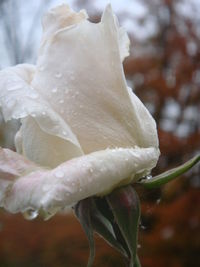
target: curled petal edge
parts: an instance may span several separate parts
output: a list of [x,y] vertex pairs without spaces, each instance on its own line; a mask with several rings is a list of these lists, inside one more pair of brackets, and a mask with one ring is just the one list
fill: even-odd
[[[54,215],[57,211],[74,204],[81,200],[94,195],[101,196],[105,195],[112,191],[116,187],[137,181],[142,176],[148,174],[157,162],[159,154],[159,150],[152,148],[117,148],[115,149],[108,149],[96,152],[70,160],[53,169],[49,170],[37,166],[28,174],[23,175],[20,173],[16,175],[7,183],[8,179],[3,179],[3,171],[0,180],[5,186],[1,188],[0,206],[12,213],[22,212],[23,213],[30,209],[36,210],[47,217]],[[19,164],[24,164],[25,159],[19,154],[1,149],[0,153],[1,165],[5,163],[6,158],[2,156],[2,153],[10,153],[13,161],[18,160]],[[32,163],[28,161],[27,170]],[[1,171],[2,166],[0,166]]]

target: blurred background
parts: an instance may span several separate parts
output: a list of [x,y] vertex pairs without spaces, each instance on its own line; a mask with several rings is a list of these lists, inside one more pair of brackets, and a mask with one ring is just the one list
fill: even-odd
[[[200,152],[200,14],[200,0],[114,0],[110,2],[121,23],[127,30],[131,41],[131,56],[125,60],[124,65],[125,72],[128,83],[153,115],[157,123],[160,143],[161,155],[157,167],[153,170],[153,174],[157,174],[182,163]],[[138,248],[141,261],[143,267],[200,267],[200,169],[199,164],[185,175],[159,189],[149,190],[137,189],[142,201],[142,213]],[[45,223],[40,218],[33,221],[27,221],[20,215],[7,214],[1,209],[0,214],[0,267],[65,267],[73,267],[86,266],[88,254],[88,244],[79,224],[73,215],[57,215]],[[66,1],[46,0],[0,0],[0,68],[25,62],[35,63],[41,35],[41,15],[51,7]],[[110,248],[100,237],[96,237],[97,253],[94,267],[124,266],[123,260],[119,254]],[[91,21],[98,22],[103,9],[108,2],[107,0],[72,0],[67,2],[76,10],[84,8],[88,11]],[[19,126],[17,120],[5,124],[0,116],[0,145],[14,149],[13,142],[14,135]]]

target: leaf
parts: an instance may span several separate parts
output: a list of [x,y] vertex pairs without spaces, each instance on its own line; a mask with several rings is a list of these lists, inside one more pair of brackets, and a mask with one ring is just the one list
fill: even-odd
[[137,244],[138,238],[138,230],[140,215],[140,204],[139,199],[136,192],[135,191],[132,186],[127,186],[118,189],[114,191],[109,195],[106,197],[109,205],[113,213],[115,220],[118,225],[125,240],[129,249],[130,255],[130,267],[133,267],[135,263],[136,259]]
[[87,267],[91,267],[94,261],[95,255],[95,244],[94,240],[93,229],[91,221],[91,212],[92,202],[91,198],[87,198],[87,199],[82,200],[76,204],[75,209],[75,213],[83,228],[86,235],[88,239],[90,248],[90,252],[88,262]]
[[[91,218],[91,222],[94,230],[100,235],[112,246],[116,249],[122,254],[127,257],[127,255],[126,251],[117,239],[113,228],[112,222],[113,220],[109,221],[110,216],[106,217],[99,211],[98,207],[97,207],[94,202],[93,209]],[[105,209],[104,210],[105,212]]]
[[200,161],[200,155],[197,155],[185,163],[181,165],[180,166],[167,171],[154,177],[150,179],[142,179],[142,180],[138,182],[144,186],[144,187],[149,188],[155,188],[160,186],[176,178],[187,171]]

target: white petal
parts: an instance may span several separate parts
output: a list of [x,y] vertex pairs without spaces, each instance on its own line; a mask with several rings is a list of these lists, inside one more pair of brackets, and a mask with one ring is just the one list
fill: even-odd
[[[157,131],[153,120],[150,114],[141,118],[138,109],[144,113],[148,113],[143,104],[138,100],[132,102],[127,87],[121,62],[120,45],[118,40],[119,32],[113,15],[109,6],[104,13],[101,23],[95,24],[88,21],[84,20],[74,27],[61,30],[55,34],[53,38],[43,47],[43,51],[38,60],[38,67],[32,85],[39,92],[50,102],[53,107],[63,118],[69,125],[77,137],[83,149],[84,153],[89,153],[107,148],[122,147],[132,147],[136,145],[140,147],[144,147],[157,146],[158,142],[157,137]],[[53,98],[50,92],[56,87],[57,92]],[[39,72],[39,66],[46,66],[43,72]],[[147,129],[140,124],[149,125]],[[60,105],[60,98],[65,102]]]
[[79,23],[83,20],[87,19],[87,14],[85,10],[82,10],[78,13],[74,12],[69,6],[65,4],[61,4],[50,10],[43,18],[42,25],[43,23],[43,39],[42,43],[44,44],[52,35],[61,29],[70,27],[71,26]]
[[10,185],[12,185],[13,181],[14,180],[18,177],[25,175],[38,168],[34,163],[29,161],[20,155],[8,149],[4,149],[0,148],[0,203],[6,197],[6,193]]
[[[28,155],[31,160],[34,160],[41,165],[54,167],[59,162],[55,161],[58,159],[60,163],[71,158],[82,154],[80,146],[75,136],[69,127],[64,121],[50,106],[42,97],[42,96],[29,85],[34,74],[34,67],[29,65],[19,65],[15,67],[5,69],[0,72],[0,104],[2,108],[3,115],[5,120],[29,118],[26,120],[22,120],[22,124],[26,124],[23,129],[28,126],[27,121],[35,121],[35,128],[32,128],[28,135],[24,133],[27,132],[28,128],[21,133],[24,147],[21,148],[26,155]],[[60,144],[61,151],[55,151],[55,155],[58,152],[60,153],[56,160],[51,159],[52,164],[48,165],[50,157],[53,157],[50,152],[55,149],[57,143]],[[19,147],[22,140],[18,139],[16,143],[18,151],[21,149]],[[45,147],[45,151],[43,148],[43,158],[41,155],[41,147]],[[45,145],[41,144],[41,140],[45,140],[46,135],[46,141]],[[31,146],[30,139],[35,140]],[[30,156],[34,153],[35,157]]]
[[[112,24],[114,19],[114,21],[118,36],[118,41],[120,56],[122,62],[129,54],[130,40],[126,31],[124,28],[119,26],[118,18],[113,14],[112,9],[110,4],[108,4],[102,16],[102,22],[106,25]],[[111,19],[111,23],[110,21]]]
[[63,164],[52,170],[41,170],[35,171],[26,176],[21,177],[14,182],[13,187],[8,190],[6,196],[1,203],[4,208],[11,212],[23,212],[28,209],[37,210],[43,210],[51,214],[64,207],[72,205],[82,199],[95,195],[103,195],[111,191],[114,187],[135,181],[143,175],[148,174],[151,169],[155,166],[160,152],[154,148],[138,149],[140,148],[123,149],[119,148],[119,149],[106,150],[92,153],[88,155],[73,159]]

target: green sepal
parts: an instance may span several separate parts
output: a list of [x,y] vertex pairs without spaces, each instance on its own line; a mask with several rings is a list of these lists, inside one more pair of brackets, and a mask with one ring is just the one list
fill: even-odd
[[136,259],[135,262],[134,267],[141,267],[140,261],[138,255],[136,255]]
[[114,216],[114,218],[121,231],[121,233],[128,247],[130,254],[129,263],[129,267],[132,267],[136,265],[137,260],[136,253],[137,255],[138,232],[139,223],[140,215],[140,202],[137,194],[131,185],[114,190],[111,194],[109,194],[106,198]]
[[[98,206],[94,203],[92,215],[91,220],[94,231],[104,238],[111,246],[117,250],[123,255],[126,257],[128,256],[126,251],[123,247],[123,246],[117,238],[116,234],[115,233],[115,229],[113,219],[113,217],[110,210],[109,211],[105,205],[103,209],[103,214],[100,210]],[[101,202],[101,203],[105,201],[104,199],[100,199],[99,197],[98,201],[96,198],[96,202]]]
[[172,180],[183,174],[193,167],[196,164],[200,161],[200,155],[197,155],[185,163],[177,167],[167,171],[154,177],[150,179],[143,179],[137,182],[143,185],[144,187],[149,188],[155,188],[167,183]]
[[88,262],[87,267],[92,267],[93,261],[94,263],[95,253],[95,248],[94,233],[91,221],[91,212],[92,200],[91,198],[87,198],[87,199],[82,200],[77,203],[74,208],[75,213],[79,221],[82,226],[85,233],[88,239],[90,248],[90,252]]

